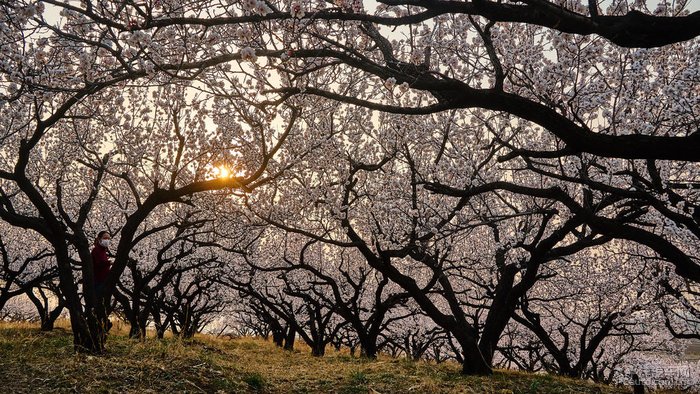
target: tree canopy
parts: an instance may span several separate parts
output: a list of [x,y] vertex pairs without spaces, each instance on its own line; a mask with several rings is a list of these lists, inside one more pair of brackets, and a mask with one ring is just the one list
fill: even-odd
[[[679,354],[684,339],[700,338],[698,303],[700,272],[700,13],[689,1],[438,1],[88,0],[0,1],[0,250],[2,257],[0,307],[23,293],[32,299],[48,329],[64,307],[69,312],[76,350],[104,351],[109,314],[115,310],[130,323],[132,336],[143,336],[148,326],[189,336],[227,314],[241,331],[268,336],[289,349],[299,337],[320,357],[328,345],[358,347],[370,358],[380,351],[461,362],[465,374],[489,374],[494,366],[546,371],[613,382],[634,355],[656,350]],[[91,249],[99,230],[108,230],[116,240],[104,292],[95,288]],[[52,309],[47,299],[49,293],[61,301]]]

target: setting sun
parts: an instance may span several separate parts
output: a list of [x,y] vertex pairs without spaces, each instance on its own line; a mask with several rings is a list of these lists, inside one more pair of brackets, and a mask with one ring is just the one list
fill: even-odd
[[239,167],[234,164],[236,163],[229,163],[227,164],[221,164],[214,166],[210,167],[210,175],[214,178],[222,179],[236,177],[245,177],[245,172],[237,168]]
[[223,166],[220,166],[216,168],[216,176],[219,178],[227,178],[231,176],[231,172],[227,167]]

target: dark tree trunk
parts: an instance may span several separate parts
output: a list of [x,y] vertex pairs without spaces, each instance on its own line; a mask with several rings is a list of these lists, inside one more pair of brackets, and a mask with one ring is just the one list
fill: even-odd
[[129,337],[133,339],[142,339],[145,337],[142,332],[137,322],[130,322],[130,324]]
[[326,344],[322,342],[317,342],[313,344],[312,349],[312,355],[318,357],[324,356],[325,354],[325,350]]
[[40,330],[44,332],[48,332],[54,330],[55,320],[48,320],[48,319],[41,322]]
[[482,358],[468,357],[465,356],[465,358],[462,364],[462,368],[461,372],[465,375],[476,375],[487,376],[493,373],[491,369]]
[[168,327],[169,321],[166,317],[165,322],[163,320],[161,312],[160,304],[156,304],[151,308],[153,320],[156,330],[156,337],[159,339],[163,339],[165,333]]
[[291,325],[287,328],[287,332],[285,338],[284,345],[284,349],[290,351],[294,349],[294,345],[296,337],[296,331]]
[[193,337],[196,332],[196,328],[192,326],[190,326],[188,327],[182,331],[181,336],[186,339],[188,339],[193,338]]
[[[118,290],[114,290],[114,298],[121,304],[123,314],[130,326],[129,333],[129,337],[133,339],[140,339],[145,338],[145,328],[142,332],[138,317],[139,303],[134,300],[132,300],[125,294]],[[132,297],[134,297],[136,293],[132,293]]]
[[362,336],[364,337],[360,337],[360,348],[361,346],[360,356],[364,358],[371,359],[376,359],[378,351],[376,343],[378,338],[374,337],[366,337]]
[[71,325],[74,336],[74,348],[76,352],[99,354],[104,352],[104,347],[106,339],[106,323],[100,322],[95,314],[91,313],[87,313],[81,314],[71,313]]
[[138,327],[140,332],[139,334],[139,338],[144,339],[146,338],[148,319],[148,315],[144,315],[146,316],[141,316],[138,321]]
[[49,298],[41,287],[37,287],[41,300],[34,293],[34,288],[29,288],[25,293],[26,295],[34,305],[40,318],[40,327],[41,331],[49,331],[53,330],[55,322],[65,307],[65,301],[60,293],[56,294],[57,304],[55,308],[52,311],[49,306]]
[[462,348],[463,359],[462,364],[462,374],[469,375],[492,375],[492,369],[483,357],[475,340],[471,338],[465,338],[459,341]]
[[88,251],[88,258],[82,260],[89,268],[83,267],[83,271],[87,269],[89,281],[84,280],[87,275],[83,275],[83,294],[87,304],[84,309],[78,294],[78,288],[73,277],[73,272],[67,248],[62,241],[54,244],[59,275],[59,284],[61,292],[65,298],[67,308],[69,313],[73,338],[74,350],[78,352],[99,354],[103,352],[106,338],[106,318],[101,322],[95,307],[97,303],[94,286],[92,286],[92,275],[91,258]]
[[277,329],[272,331],[272,335],[273,343],[278,347],[283,347],[284,344],[285,334],[282,330]]
[[55,322],[61,314],[65,307],[64,301],[59,301],[59,304],[51,311],[41,320],[41,331],[49,331],[53,330]]
[[632,373],[633,385],[633,393],[636,394],[644,394],[645,392],[644,386],[640,379],[636,373],[634,373],[633,375]]

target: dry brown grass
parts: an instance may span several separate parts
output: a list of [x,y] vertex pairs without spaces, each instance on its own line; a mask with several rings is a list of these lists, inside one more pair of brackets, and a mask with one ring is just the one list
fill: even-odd
[[189,342],[169,337],[164,340],[149,339],[142,341],[129,340],[124,334],[124,327],[115,326],[118,332],[111,332],[106,354],[101,356],[76,355],[72,350],[70,331],[62,327],[50,333],[41,333],[34,325],[0,323],[0,391],[5,392],[144,392],[149,393],[190,392],[349,393],[603,393],[629,392],[622,389],[548,375],[537,375],[498,370],[492,377],[469,377],[460,375],[458,366],[451,363],[436,364],[381,357],[375,361],[357,359],[344,352],[333,352],[322,358],[317,358],[302,350],[291,352],[283,351],[260,339],[245,338],[232,340],[200,336]]

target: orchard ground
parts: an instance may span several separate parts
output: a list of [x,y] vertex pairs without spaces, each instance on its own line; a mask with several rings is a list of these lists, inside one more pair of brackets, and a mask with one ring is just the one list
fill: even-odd
[[191,392],[342,393],[609,393],[632,392],[625,388],[608,386],[543,374],[531,374],[509,371],[496,371],[492,377],[473,377],[459,375],[459,365],[450,362],[439,364],[381,357],[373,362],[350,356],[347,352],[329,351],[325,357],[317,358],[301,347],[292,352],[282,350],[263,340],[251,338],[227,339],[204,335],[188,341],[172,338],[138,341],[128,339],[122,328],[110,334],[107,353],[99,357],[73,353],[71,332],[63,326],[49,332],[40,332],[37,327],[28,323],[0,323],[0,386],[3,392],[137,392],[158,393]]

